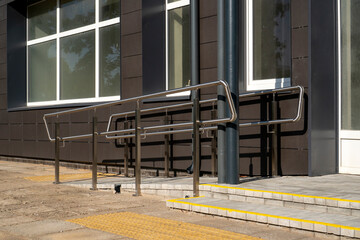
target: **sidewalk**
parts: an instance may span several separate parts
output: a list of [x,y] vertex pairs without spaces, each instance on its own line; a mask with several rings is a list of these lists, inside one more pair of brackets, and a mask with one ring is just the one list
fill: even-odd
[[[196,239],[197,235],[206,236],[224,234],[230,239],[236,239],[240,237],[244,239],[254,239],[258,237],[265,239],[314,239],[314,233],[306,233],[278,227],[270,227],[249,222],[215,217],[206,215],[167,209],[165,200],[172,198],[144,194],[142,197],[133,197],[131,193],[114,194],[113,191],[93,191],[83,188],[77,188],[63,184],[55,185],[50,181],[39,182],[24,179],[35,176],[47,176],[53,174],[53,167],[49,166],[32,164],[0,161],[0,239],[38,239],[42,240],[49,239],[102,239],[106,240],[115,239],[144,239],[146,235],[158,234],[151,239],[168,239],[166,234],[183,239],[189,238]],[[75,174],[85,176],[89,171],[61,168],[61,174],[71,175]],[[100,228],[95,228],[93,224],[101,224],[99,223],[113,222],[112,229],[105,225]],[[125,229],[119,228],[122,219],[126,219],[126,223],[132,223]]]

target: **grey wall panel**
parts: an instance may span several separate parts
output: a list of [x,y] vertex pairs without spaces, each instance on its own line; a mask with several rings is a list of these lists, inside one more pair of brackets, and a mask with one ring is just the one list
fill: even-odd
[[12,108],[23,107],[26,103],[26,33],[26,4],[23,4],[22,1],[17,1],[13,3],[8,5],[7,10],[7,15],[8,19],[7,24],[7,76],[8,82],[7,86],[8,98],[8,108]]
[[310,140],[309,165],[309,175],[313,176],[333,173],[337,173],[337,91],[336,36],[336,0],[310,0],[310,48],[310,70],[311,75],[309,84],[310,88],[310,125],[311,131],[309,136]]

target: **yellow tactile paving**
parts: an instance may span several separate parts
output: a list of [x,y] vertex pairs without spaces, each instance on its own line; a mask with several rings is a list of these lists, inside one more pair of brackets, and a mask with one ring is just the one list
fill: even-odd
[[[91,172],[89,173],[71,174],[61,174],[60,177],[60,181],[79,180],[90,179],[92,178],[92,174]],[[47,175],[43,176],[37,176],[25,177],[26,180],[29,180],[37,182],[50,182],[54,181],[55,176],[53,175]],[[117,176],[115,174],[111,174],[99,173],[97,174],[98,178],[113,176]]]
[[154,239],[158,240],[163,239],[175,239],[173,240],[182,239],[211,239],[215,240],[224,239],[258,240],[259,238],[209,227],[188,223],[140,214],[128,212],[124,212],[120,213],[116,213],[94,216],[83,218],[68,220],[70,222],[78,224],[89,228],[111,233],[135,239],[147,240]]

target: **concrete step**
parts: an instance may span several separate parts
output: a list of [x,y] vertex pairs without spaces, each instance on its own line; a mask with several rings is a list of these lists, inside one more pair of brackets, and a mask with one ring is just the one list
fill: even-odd
[[266,205],[240,201],[228,200],[205,197],[199,197],[197,198],[190,198],[170,200],[167,201],[167,207],[178,209],[191,211],[243,220],[248,221],[258,222],[260,223],[316,232],[344,237],[356,238],[360,238],[360,217],[354,216],[348,216],[339,214],[323,213],[319,213],[304,209],[298,209],[281,206],[270,206]]
[[348,195],[350,199],[346,199],[334,194],[328,194],[328,196],[318,196],[295,193],[291,193],[245,188],[214,184],[202,184],[200,187],[201,195],[208,197],[219,199],[241,201],[252,203],[260,204],[293,208],[308,210],[325,213],[341,214],[344,215],[360,217],[360,200],[354,199],[354,196]]

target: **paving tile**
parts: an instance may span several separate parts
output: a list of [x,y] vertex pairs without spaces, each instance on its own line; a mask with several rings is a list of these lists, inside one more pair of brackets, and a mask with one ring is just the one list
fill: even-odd
[[77,229],[79,230],[68,231],[54,234],[50,234],[45,236],[40,237],[39,240],[64,240],[62,239],[71,240],[85,239],[88,240],[106,240],[123,239],[121,236],[113,234],[95,230],[87,229]]
[[292,202],[293,200],[293,196],[291,195],[283,195],[282,198],[282,200]]
[[229,195],[229,200],[238,201],[245,201],[246,199],[246,197],[245,196],[233,195]]
[[283,219],[279,218],[278,220],[278,224],[281,226],[288,227],[290,226],[290,220],[286,219]]
[[301,229],[301,222],[299,221],[290,220],[289,223],[290,223],[290,227],[295,228]]
[[45,221],[41,221],[26,223],[4,227],[2,228],[12,233],[17,233],[15,234],[30,237],[35,237],[53,233],[58,233],[62,231],[66,231],[78,229],[82,228],[81,226],[76,224],[57,220],[43,220]]
[[342,208],[350,208],[350,202],[346,201],[339,201],[338,204],[339,207]]
[[270,217],[268,217],[268,223],[274,225],[278,225],[278,218]]
[[314,224],[314,231],[325,233],[327,233],[327,226],[322,224]]
[[302,224],[302,229],[308,230],[311,231],[315,230],[314,229],[314,224],[313,223],[305,222],[300,223]]
[[355,237],[355,231],[353,230],[342,228],[341,229],[341,234],[342,236],[351,237]]
[[341,228],[331,226],[327,226],[327,233],[331,234],[340,235],[341,231]]

